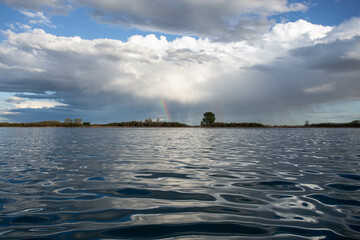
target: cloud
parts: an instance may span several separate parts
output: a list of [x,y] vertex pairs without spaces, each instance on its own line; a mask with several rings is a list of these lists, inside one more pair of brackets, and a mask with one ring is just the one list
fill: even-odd
[[0,112],[0,116],[13,115],[18,114],[18,112],[9,112],[3,111],[5,112]]
[[306,68],[323,70],[332,73],[350,73],[356,71],[360,71],[360,18],[352,18],[327,32],[324,37],[314,42],[314,44],[309,46],[305,46],[293,49],[290,52],[292,55],[302,59],[303,63]]
[[[81,39],[77,37],[72,38],[58,37],[46,33],[42,30],[37,29],[31,32],[17,34],[10,31],[5,32],[9,45],[0,47],[0,61],[7,66],[21,66],[24,70],[15,72],[7,68],[2,69],[9,77],[0,83],[4,90],[19,85],[15,89],[24,89],[28,92],[35,92],[40,93],[47,90],[58,92],[81,92],[83,95],[101,93],[113,95],[124,95],[128,94],[141,98],[163,98],[184,103],[197,101],[208,95],[195,86],[202,84],[215,73],[212,69],[217,62],[209,61],[217,58],[213,54],[201,53],[201,47],[213,45],[207,40],[197,40],[189,38],[182,38],[170,43],[165,38],[157,39],[153,34],[146,37],[136,36],[130,38],[128,42],[124,43],[120,41],[101,39],[91,41]],[[194,50],[187,50],[188,57],[182,50],[182,45],[188,43],[193,40],[196,44]],[[27,69],[42,69],[42,72],[32,72]]]
[[32,29],[32,27],[30,25],[22,23],[16,22],[14,23],[6,23],[5,25],[10,29],[14,31],[27,31]]
[[314,24],[301,19],[295,22],[281,23],[275,25],[268,34],[265,35],[264,40],[272,44],[279,44],[283,47],[288,49],[302,46],[307,45],[311,45],[320,41],[326,37],[334,28],[329,26],[325,26]]
[[6,102],[13,104],[19,104],[25,101],[25,100],[18,97],[8,97],[10,98],[6,98],[5,101]]
[[331,84],[324,84],[322,85],[313,87],[304,89],[304,93],[313,94],[320,93],[324,93],[322,92],[328,93],[334,91],[334,86]]
[[66,106],[68,105],[58,102],[54,101],[50,101],[42,100],[44,101],[28,100],[18,97],[14,96],[12,97],[6,98],[4,101],[8,103],[13,106],[9,109],[15,110],[13,109],[36,109],[49,108],[53,108],[59,106]]
[[[294,22],[278,24],[256,41],[218,42],[200,38],[184,37],[169,41],[164,37],[157,38],[153,35],[143,36],[133,36],[125,42],[108,39],[85,40],[79,37],[59,37],[38,29],[22,33],[15,33],[10,30],[3,32],[7,40],[0,44],[0,91],[17,93],[19,99],[32,98],[30,92],[45,100],[46,91],[54,92],[48,100],[55,112],[61,107],[74,111],[81,111],[107,109],[108,113],[119,113],[132,107],[145,111],[153,111],[160,98],[167,101],[171,110],[177,113],[188,110],[202,112],[206,109],[218,108],[234,114],[275,113],[322,103],[360,98],[359,70],[355,60],[360,59],[359,38],[355,36],[342,25],[333,27],[312,24],[303,20]],[[31,104],[22,102],[18,106],[44,106],[33,99]],[[334,39],[334,31],[339,33],[341,29],[352,37],[347,37],[343,33],[339,39]],[[344,66],[337,69],[331,63],[344,60]],[[345,61],[354,61],[355,64]]]
[[181,35],[195,35],[201,37],[205,37],[221,41],[235,41],[243,39],[251,39],[259,37],[264,33],[275,23],[268,18],[278,14],[294,11],[306,11],[307,7],[301,3],[290,3],[286,0],[229,0],[225,1],[217,0],[198,0],[194,1],[190,0],[158,0],[154,1],[142,0],[104,0],[100,1],[94,0],[75,0],[71,1],[61,0],[34,0],[30,1],[16,0],[0,0],[0,1],[13,7],[23,9],[40,12],[46,12],[58,14],[63,14],[68,13],[71,9],[84,7],[91,10],[91,15],[96,21],[121,26],[127,28],[136,28],[147,31],[153,31]]
[[3,3],[15,8],[22,9],[30,10],[31,11],[38,11],[42,12],[43,11],[55,14],[59,14],[61,15],[68,14],[73,8],[70,1],[64,0],[30,0],[32,1],[24,0],[0,0],[0,3]]
[[92,16],[98,21],[118,25],[138,28],[143,30],[185,35],[196,35],[202,37],[207,37],[223,41],[230,41],[253,38],[262,33],[267,31],[273,22],[268,20],[268,17],[286,12],[295,11],[304,11],[308,8],[300,3],[288,4],[286,0],[273,0],[269,1],[257,0],[250,1],[242,0],[216,1],[199,0],[195,1],[185,0],[178,0],[174,1],[162,0],[154,1],[140,0],[135,3],[131,0],[106,0],[102,1],[88,0],[80,0],[76,2],[83,6],[91,7],[93,10]]
[[[6,98],[0,99],[0,119],[2,118],[3,120],[8,121],[8,119],[20,119],[23,117],[22,113],[26,113],[26,112],[34,114],[34,113],[44,112],[44,110],[54,112],[59,108],[68,106],[69,105],[53,100],[45,99],[39,100],[27,99],[15,96]],[[42,120],[40,115],[37,120]]]
[[[21,14],[22,14],[29,18],[30,19],[28,23],[30,25],[42,25],[50,27],[55,27],[51,22],[50,18],[46,16],[45,16],[43,12],[35,11],[33,11],[19,10]],[[28,28],[27,26],[23,26],[24,28]]]
[[343,40],[350,39],[357,36],[360,36],[360,18],[358,17],[354,17],[344,22],[332,30],[332,31],[327,37],[327,41],[329,42],[337,40]]
[[345,72],[360,71],[360,37],[355,37],[348,40],[338,40],[334,42],[330,43],[322,44],[318,44],[314,46],[300,48],[292,51],[293,55],[304,59],[304,65],[308,68],[315,69],[319,69],[334,73]]

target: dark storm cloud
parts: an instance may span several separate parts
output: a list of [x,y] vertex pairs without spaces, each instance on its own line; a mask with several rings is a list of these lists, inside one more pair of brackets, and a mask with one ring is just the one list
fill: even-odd
[[241,114],[254,114],[265,113],[270,115],[277,112],[302,109],[304,107],[318,104],[360,99],[360,64],[358,64],[360,59],[359,37],[331,42],[323,43],[308,47],[298,48],[289,52],[290,53],[276,58],[270,63],[241,68],[237,71],[224,75],[222,81],[213,81],[207,87],[212,90],[216,89],[216,93],[212,104],[216,105],[225,106],[230,112]]
[[318,44],[314,46],[306,47],[301,48],[292,50],[291,53],[292,55],[303,59],[306,67],[312,69],[319,69],[334,73],[360,71],[360,37],[353,37],[355,38],[344,40],[337,40],[334,42],[328,43]]
[[[65,120],[64,115],[68,118],[77,118],[81,117],[81,112],[68,108],[62,107],[53,107],[55,108],[31,109],[19,109],[9,110],[7,114],[1,114],[0,113],[0,117],[5,117],[11,119],[11,122],[32,122],[48,120],[61,120],[61,121]],[[12,114],[8,114],[9,113],[14,113]]]
[[52,99],[56,100],[61,99],[61,98],[58,93],[48,93],[34,94],[18,93],[13,95],[16,97],[30,99]]

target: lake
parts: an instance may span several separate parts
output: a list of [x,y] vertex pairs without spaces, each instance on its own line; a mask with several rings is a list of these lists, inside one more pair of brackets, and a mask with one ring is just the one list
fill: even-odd
[[213,239],[360,239],[360,129],[213,129],[191,128],[148,129],[134,128],[0,128],[0,238],[9,239]]

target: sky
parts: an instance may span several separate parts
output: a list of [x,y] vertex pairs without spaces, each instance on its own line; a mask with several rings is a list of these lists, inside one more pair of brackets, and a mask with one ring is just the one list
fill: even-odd
[[199,125],[203,113],[212,111],[219,122],[257,122],[265,124],[303,124],[307,119],[310,123],[325,122],[349,122],[360,118],[360,0],[352,0],[182,0],[0,0],[0,122],[27,122],[51,120],[63,121],[67,118],[81,118],[92,123],[102,123],[141,120],[149,118]]

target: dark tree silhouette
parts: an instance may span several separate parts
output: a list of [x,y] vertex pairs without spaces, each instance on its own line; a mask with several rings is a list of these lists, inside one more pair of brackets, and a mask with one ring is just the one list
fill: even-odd
[[208,127],[214,124],[215,122],[215,114],[211,112],[207,112],[203,114],[203,118],[201,122],[201,126],[206,126]]

